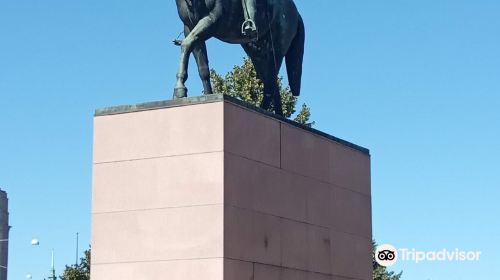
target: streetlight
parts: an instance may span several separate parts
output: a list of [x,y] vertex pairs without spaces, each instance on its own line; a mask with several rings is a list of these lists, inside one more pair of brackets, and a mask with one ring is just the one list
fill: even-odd
[[[51,264],[51,268],[50,272],[52,274],[47,278],[50,280],[56,280],[57,278],[55,275],[54,256],[54,250],[52,250]],[[79,247],[78,245],[79,237],[79,233],[77,233],[76,236],[76,262],[75,264],[77,267],[78,263],[78,251]],[[34,246],[38,246],[40,245],[40,241],[36,238],[33,238],[31,241],[31,245]],[[32,279],[32,274],[30,273],[26,275],[27,280],[28,279]],[[5,240],[0,240],[0,241],[4,241]]]
[[[33,238],[31,241],[31,245],[34,246],[39,246],[40,244],[39,240],[37,238]],[[29,273],[26,275],[26,279],[32,279],[32,275],[33,274]]]
[[[50,269],[51,275],[47,278],[50,280],[56,280],[57,278],[55,275],[54,258],[54,250],[52,250],[51,265],[51,271]],[[34,246],[39,246],[40,244],[39,240],[37,238],[33,238],[31,241],[31,245]],[[32,275],[31,274],[27,274],[26,277],[28,279],[32,279]]]

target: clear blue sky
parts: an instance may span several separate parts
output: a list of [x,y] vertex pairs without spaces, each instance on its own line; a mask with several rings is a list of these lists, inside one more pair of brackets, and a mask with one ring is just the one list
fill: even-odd
[[[362,1],[302,0],[297,2],[306,23],[307,38],[302,101],[310,105],[316,128],[372,149],[373,235],[379,243],[391,243],[396,246],[432,250],[457,248],[483,251],[482,260],[476,263],[400,263],[395,269],[405,271],[404,279],[494,279],[500,258],[500,2],[496,0],[412,0]],[[171,42],[182,29],[172,0],[131,1],[127,0],[46,1],[0,0],[0,186],[9,193],[11,210],[10,279],[23,279],[30,271],[36,280],[47,274],[50,264],[50,249],[55,248],[57,271],[61,272],[63,265],[74,261],[74,233],[81,232],[81,248],[90,243],[92,120],[93,109],[106,106],[166,99],[171,97],[179,51]],[[243,53],[238,45],[226,45],[212,39],[209,45],[210,65],[221,73],[242,62]],[[202,88],[195,69],[191,66],[190,93],[197,94]],[[30,247],[29,242],[34,237],[41,239],[41,247]]]

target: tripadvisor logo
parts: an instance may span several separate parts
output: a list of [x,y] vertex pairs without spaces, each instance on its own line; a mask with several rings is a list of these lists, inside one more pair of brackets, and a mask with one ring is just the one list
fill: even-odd
[[409,261],[417,263],[428,261],[479,261],[482,251],[465,251],[457,249],[451,250],[444,249],[437,251],[421,251],[414,249],[402,248],[396,249],[393,245],[385,244],[377,247],[375,254],[375,261],[380,265],[386,267],[394,265],[399,259],[402,261]]
[[385,244],[377,247],[377,249],[375,253],[375,259],[378,264],[382,266],[387,267],[391,266],[395,264],[398,258],[398,254],[397,249],[393,246],[389,244]]

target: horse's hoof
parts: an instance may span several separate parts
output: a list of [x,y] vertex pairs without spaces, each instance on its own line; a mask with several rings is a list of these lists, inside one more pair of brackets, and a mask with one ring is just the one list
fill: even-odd
[[173,99],[176,99],[183,98],[187,97],[187,91],[188,91],[186,87],[182,87],[178,88],[175,88],[174,90]]

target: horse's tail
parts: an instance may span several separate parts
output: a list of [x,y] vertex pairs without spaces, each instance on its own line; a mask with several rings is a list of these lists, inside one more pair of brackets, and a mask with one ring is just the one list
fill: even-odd
[[304,24],[301,16],[299,14],[299,20],[297,32],[286,54],[286,65],[289,83],[291,91],[294,96],[299,96],[301,88],[302,68],[303,58],[304,54],[305,32]]

